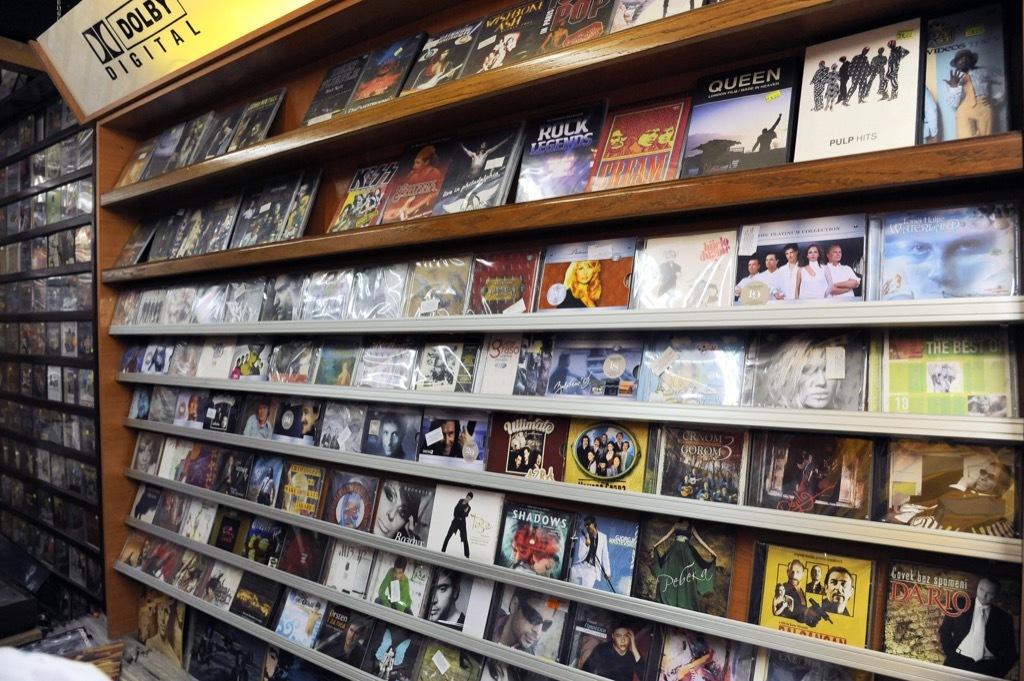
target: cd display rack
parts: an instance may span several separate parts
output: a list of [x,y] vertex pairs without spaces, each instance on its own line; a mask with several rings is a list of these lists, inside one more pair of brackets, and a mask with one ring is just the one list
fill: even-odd
[[[324,233],[352,171],[366,160],[397,153],[404,144],[477,124],[516,121],[605,97],[612,105],[691,88],[699,77],[726,64],[737,66],[770,57],[799,56],[807,45],[888,21],[959,7],[956,3],[894,0],[732,0],[399,99],[303,129],[299,125],[327,66],[363,53],[386,38],[420,31],[436,32],[509,3],[451,2],[425,10],[394,2],[386,28],[367,19],[377,2],[362,1],[310,8],[302,20],[272,25],[226,56],[209,61],[104,117],[98,124],[97,155],[99,296],[99,396],[106,409],[101,413],[104,551],[117,556],[134,521],[126,521],[139,480],[173,488],[174,483],[128,471],[137,432],[144,430],[181,434],[174,428],[126,419],[135,382],[171,382],[151,376],[118,376],[121,360],[135,333],[214,334],[219,330],[110,327],[118,292],[227,271],[241,276],[419,258],[461,247],[481,250],[569,241],[582,230],[594,238],[626,232],[644,236],[803,216],[986,200],[1018,193],[1024,176],[1020,92],[1014,92],[1012,132],[994,136],[554,199],[328,235]],[[292,242],[121,268],[111,267],[139,218],[272,173],[323,165],[326,175],[305,238]],[[236,105],[269,88],[287,86],[287,99],[266,143],[128,186],[113,188],[138,142],[210,108]],[[959,679],[965,675],[923,663],[775,632],[745,623],[752,570],[735,572],[728,620],[672,609],[625,597],[601,597],[601,605],[716,634],[908,679]],[[1020,297],[993,302],[913,305],[865,304],[851,317],[834,311],[789,312],[779,321],[745,310],[723,310],[694,316],[704,328],[973,325],[982,322],[1019,325],[1024,316]],[[940,535],[826,518],[752,521],[743,507],[716,516],[740,527],[736,564],[750,560],[754,541],[791,535],[765,529],[765,525],[792,527],[792,535],[828,536],[868,545],[882,559],[909,545],[926,553],[974,553],[1019,565],[1022,543]],[[775,410],[655,409],[636,404],[638,419],[719,423],[731,421],[752,427],[977,439],[976,420],[865,413],[779,413]],[[620,329],[666,329],[687,325],[688,314],[623,314],[616,316],[531,315],[515,322],[528,330],[589,330],[605,321]],[[514,324],[505,320],[448,320],[444,317],[331,326],[329,333],[448,334]],[[133,629],[137,616],[139,578],[107,562],[107,616],[112,636]],[[423,559],[580,600],[593,599],[593,592],[424,551]],[[694,514],[691,504],[559,485],[557,495],[592,506],[647,504],[661,513]],[[466,648],[564,678],[590,678],[485,642],[459,640]],[[544,400],[539,408],[580,416],[622,415],[622,407],[593,401]],[[550,492],[535,483],[474,475],[465,484],[503,487],[541,498]],[[424,400],[421,394],[363,390],[328,394],[372,401]],[[1020,443],[1024,420],[1002,419],[990,440]],[[1005,3],[1015,57],[1010,66],[1019,74],[1020,14]],[[474,408],[522,409],[522,402],[474,396]],[[439,474],[429,467],[395,465],[395,472],[427,477]],[[287,454],[316,459],[317,449],[279,444]],[[305,334],[322,330],[282,324],[272,333]],[[394,549],[379,537],[343,535],[350,540]],[[196,438],[236,445],[235,437],[203,433]],[[221,495],[188,488],[181,491],[234,505]],[[378,467],[381,460],[351,455],[357,466]],[[323,523],[287,517],[285,521],[324,530]],[[403,622],[441,636],[434,624]],[[284,641],[265,629],[259,634],[287,647]],[[290,585],[290,579],[268,571],[266,575]],[[183,385],[213,388],[194,378]],[[883,605],[875,598],[876,622]]]

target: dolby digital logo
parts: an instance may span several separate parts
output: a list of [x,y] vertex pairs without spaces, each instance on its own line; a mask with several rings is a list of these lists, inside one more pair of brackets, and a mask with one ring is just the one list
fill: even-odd
[[127,74],[132,67],[137,68],[185,42],[187,38],[201,33],[189,23],[187,12],[178,0],[130,0],[82,32],[82,36],[112,81],[117,79],[119,71]]

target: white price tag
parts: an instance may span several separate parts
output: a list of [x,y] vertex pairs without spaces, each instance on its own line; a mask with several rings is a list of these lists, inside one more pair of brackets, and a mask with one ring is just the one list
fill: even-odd
[[270,210],[271,206],[271,202],[267,202],[267,203],[261,205],[258,212],[262,214]]
[[441,650],[437,650],[432,657],[432,661],[442,675],[446,674],[450,667],[450,664],[444,656]]
[[442,440],[443,436],[441,428],[437,428],[427,432],[424,437],[427,445],[430,446]]
[[840,346],[831,346],[826,348],[826,352],[825,356],[826,362],[826,379],[833,380],[845,380],[845,349]]
[[428,299],[421,302],[417,311],[416,316],[428,315],[433,313],[439,308],[439,299]]
[[656,376],[660,376],[674,362],[677,357],[677,354],[672,347],[667,347],[655,360],[651,365],[651,369]]
[[389,587],[389,598],[393,604],[401,601],[401,588],[399,580],[391,580]]
[[740,256],[746,256],[753,255],[757,249],[759,237],[760,225],[743,225],[740,230],[739,241],[737,249]]
[[520,314],[526,312],[526,304],[524,299],[520,298],[520,299],[501,312],[504,314]]
[[206,418],[211,419],[213,419],[216,415],[216,409],[213,407],[211,407],[206,410]]
[[588,246],[587,252],[589,260],[601,260],[612,259],[614,252],[614,245],[611,243],[596,243]]

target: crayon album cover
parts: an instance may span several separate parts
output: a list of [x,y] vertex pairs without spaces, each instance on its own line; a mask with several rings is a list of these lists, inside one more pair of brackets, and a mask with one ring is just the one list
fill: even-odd
[[405,292],[404,317],[409,317],[462,315],[465,306],[467,289],[472,261],[468,256],[460,256],[412,262]]
[[676,178],[688,118],[690,114],[690,98],[686,96],[638,104],[609,110],[593,169],[587,188],[588,192],[647,184]]
[[749,433],[741,429],[719,429],[666,425],[659,432],[659,458],[652,492],[662,495],[721,503],[736,504],[745,497]]
[[582,337],[562,336],[555,340],[552,356],[551,368],[547,378],[547,396],[609,397],[634,399],[636,395],[636,385],[643,354],[643,344],[641,340],[632,338]]
[[685,309],[728,306],[730,302],[727,292],[734,278],[734,255],[737,242],[735,229],[702,234],[649,238],[636,253],[633,271],[631,308],[636,309]]
[[485,412],[474,412],[428,407],[424,412],[419,434],[418,457],[419,462],[435,465],[464,468],[474,470],[484,470],[488,448],[489,434],[489,415]]
[[607,309],[624,309],[628,307],[630,295],[630,286],[636,242],[634,238],[619,239],[549,246],[545,255],[538,305],[539,310],[600,308]]
[[419,430],[423,415],[420,406],[381,405],[368,408],[366,416],[360,449],[362,453],[397,459],[416,460],[418,448]]
[[359,449],[361,436],[364,428],[367,410],[366,405],[354,404],[329,400],[323,404],[319,421],[316,445],[325,448],[344,451],[354,451]]
[[336,214],[325,232],[332,233],[376,225],[382,216],[382,206],[389,187],[399,168],[397,159],[363,166],[355,171],[347,192],[340,202]]
[[361,599],[365,599],[369,576],[376,552],[372,548],[357,544],[352,544],[340,538],[335,538],[327,552],[323,583],[326,586]]
[[430,484],[422,484],[396,479],[383,479],[373,522],[373,534],[417,546],[425,546],[430,527],[434,497],[434,486]]
[[870,519],[872,506],[874,453],[876,444],[872,439],[834,436],[826,434],[763,432],[754,437],[748,505],[801,513],[812,513],[866,519]]
[[485,254],[478,254],[473,257],[472,271],[464,314],[512,314],[533,312],[534,308],[534,293],[541,257],[541,249],[532,249],[525,251],[496,252]]
[[640,539],[637,546],[636,575],[632,596],[674,607],[697,611],[722,617],[726,616],[734,564],[736,531],[734,527],[661,515],[648,515],[641,524]]
[[745,225],[740,229],[734,297],[737,305],[759,305],[770,303],[815,301],[844,302],[860,301],[865,298],[862,284],[867,273],[865,255],[866,218],[863,214],[775,222],[758,225]]
[[879,248],[881,274],[876,297],[881,300],[932,299],[1004,295],[1014,295],[1018,290],[1019,214],[1016,202],[990,204],[886,214],[881,218]]
[[802,86],[799,104],[799,126],[796,133],[794,162],[835,157],[914,145],[918,137],[918,124],[920,107],[922,30],[920,19],[913,19],[812,46],[805,51]]
[[975,571],[971,571],[897,561],[891,561],[889,568],[884,625],[883,652],[997,678],[1018,679],[1020,670],[1018,652],[1021,592],[1020,573],[994,565]]
[[865,377],[868,351],[867,335],[862,331],[843,333],[837,329],[799,332],[785,332],[763,331],[753,338],[748,346],[741,404],[749,406],[863,411],[865,400]]
[[407,146],[400,159],[398,172],[390,184],[383,211],[382,224],[419,218],[431,215],[450,167],[456,151],[456,144],[454,135]]
[[995,3],[929,19],[926,23],[924,108],[921,141],[927,143],[975,137],[1006,132],[1009,124],[1005,75],[1007,64],[1004,43],[1004,27],[1001,6]]
[[424,619],[479,638],[484,638],[490,607],[496,582],[442,566],[436,566],[432,576]]
[[405,82],[401,92],[402,96],[452,81],[460,77],[483,24],[483,20],[476,20],[429,37],[424,44]]
[[529,0],[493,13],[485,19],[470,56],[462,72],[462,76],[488,71],[520,62],[537,54],[541,40],[540,30],[546,11],[547,0]]
[[378,550],[376,554],[367,589],[366,600],[415,617],[422,617],[426,603],[426,594],[431,574],[431,565],[394,553]]
[[756,598],[758,585],[755,580],[751,609],[752,619],[763,626],[795,634],[858,647],[867,646],[874,566],[874,561],[759,543],[763,567],[759,605]]
[[573,614],[573,624],[568,636],[567,665],[612,680],[641,681],[647,678],[647,667],[651,656],[652,640],[655,630],[655,623],[593,606],[587,603],[578,603]]
[[791,160],[795,105],[794,89],[799,70],[794,59],[753,65],[742,70],[708,76],[699,82],[693,98],[693,111],[687,136],[681,177],[688,177],[784,164]]
[[536,574],[561,581],[565,579],[568,569],[568,550],[575,519],[575,512],[506,500],[503,510],[501,537],[494,562],[498,566]]
[[701,332],[690,334],[659,334],[648,344],[640,374],[638,400],[646,402],[723,405],[735,406],[740,403],[746,342],[746,332],[739,331],[735,333]]
[[320,627],[328,603],[322,598],[308,594],[297,589],[289,588],[286,592],[279,612],[277,616],[274,632],[307,648],[311,648],[319,632]]
[[1017,416],[1017,405],[1013,388],[1016,375],[1014,356],[1006,328],[980,326],[962,329],[896,329],[886,332],[882,368],[882,411],[893,413],[964,415],[983,417],[1000,417]]
[[302,293],[302,305],[300,318],[304,320],[331,320],[336,321],[344,319],[347,313],[351,292],[353,273],[351,269],[334,270],[313,272],[306,281]]
[[886,495],[886,513],[879,519],[914,527],[933,528],[994,536],[1019,537],[1020,513],[1019,489],[1017,485],[1019,452],[1018,448],[935,440],[892,439],[889,443],[887,478],[880,486]]
[[432,211],[433,215],[442,215],[504,205],[507,198],[522,151],[523,141],[523,123],[515,127],[463,136],[458,139],[449,168]]
[[451,545],[451,552],[456,555],[462,554],[468,559],[489,565],[493,563],[501,526],[504,493],[477,489],[471,489],[439,484],[435,490],[431,530],[426,543],[427,548],[447,554]]
[[301,126],[304,127],[323,122],[343,113],[351,97],[357,83],[369,58],[369,54],[365,54],[333,67],[327,71],[303,119]]
[[379,483],[379,478],[335,469],[330,472],[323,515],[325,521],[363,531],[369,531],[373,508]]
[[579,194],[585,191],[590,177],[605,118],[607,103],[602,101],[575,111],[566,112],[527,123],[515,199],[515,203]]
[[345,109],[345,113],[351,113],[393,99],[397,97],[426,39],[426,34],[421,32],[409,37],[401,39],[390,45],[373,50],[367,57],[367,61]]
[[570,583],[607,592],[629,595],[632,588],[639,529],[639,521],[582,512],[578,513],[570,549],[570,565],[568,579]]
[[567,445],[567,455],[564,481],[573,483],[639,492],[643,491],[649,428],[649,423],[628,421],[604,422],[578,418],[573,418],[570,423]]
[[504,584],[496,588],[492,608],[487,639],[501,645],[546,659],[557,662],[565,629],[573,625],[569,619],[570,602],[536,591],[510,584]]
[[555,481],[562,481],[565,463],[565,448],[568,435],[568,418],[520,414],[493,414],[490,442],[486,466],[488,471]]

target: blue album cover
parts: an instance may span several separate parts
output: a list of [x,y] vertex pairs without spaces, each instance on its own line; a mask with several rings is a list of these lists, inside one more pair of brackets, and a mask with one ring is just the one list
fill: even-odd
[[281,457],[263,454],[257,456],[254,462],[251,475],[247,499],[265,506],[275,507],[279,485],[283,472],[284,462]]
[[636,385],[643,356],[643,341],[636,338],[556,338],[553,349],[552,366],[548,379],[547,396],[606,397],[633,399],[636,394]]
[[639,525],[638,521],[584,513],[578,513],[570,551],[569,582],[598,590],[625,595],[630,595],[633,580]]
[[603,101],[578,110],[532,121],[527,125],[515,199],[516,203],[583,193],[589,180],[606,113],[607,104]]

